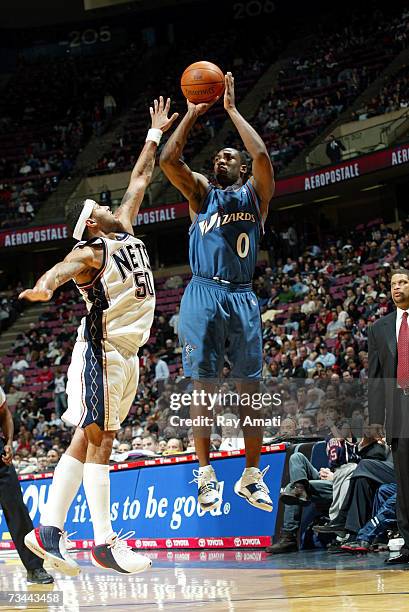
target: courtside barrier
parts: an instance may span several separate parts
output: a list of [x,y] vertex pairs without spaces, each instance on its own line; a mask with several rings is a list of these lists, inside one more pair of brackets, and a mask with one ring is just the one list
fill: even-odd
[[[263,447],[260,469],[269,468],[264,479],[269,487],[274,506],[272,512],[268,513],[254,508],[234,493],[233,488],[235,482],[240,476],[245,465],[244,451],[226,451],[212,454],[212,460],[223,490],[223,502],[220,508],[204,515],[197,504],[197,484],[193,482],[193,473],[198,467],[195,455],[183,455],[117,464],[111,467],[111,517],[115,531],[134,531],[135,535],[128,540],[131,546],[142,549],[155,549],[194,548],[198,549],[221,548],[255,548],[269,545],[274,534],[281,481],[285,462],[285,444]],[[66,528],[77,548],[87,549],[93,545],[92,526],[84,491],[81,487],[68,513]],[[22,476],[20,478],[24,499],[35,527],[39,524],[40,515],[47,498],[53,475],[48,473]],[[13,548],[4,518],[0,511],[0,548]]]

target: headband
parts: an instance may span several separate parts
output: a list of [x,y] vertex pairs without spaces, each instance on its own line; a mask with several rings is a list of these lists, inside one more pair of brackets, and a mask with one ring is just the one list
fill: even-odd
[[94,207],[97,203],[91,199],[86,199],[81,213],[79,217],[73,232],[73,238],[77,240],[81,240],[84,231],[86,226],[86,221],[91,215]]

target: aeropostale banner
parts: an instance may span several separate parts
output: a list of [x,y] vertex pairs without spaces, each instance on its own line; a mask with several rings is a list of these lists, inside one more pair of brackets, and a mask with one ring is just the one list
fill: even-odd
[[369,174],[378,170],[398,166],[409,162],[409,144],[408,143],[392,148],[384,149],[368,155],[352,159],[333,166],[328,166],[300,175],[293,176],[286,179],[277,179],[276,184],[275,197],[283,196],[293,193],[303,192],[307,193],[327,186],[345,183],[355,178]]

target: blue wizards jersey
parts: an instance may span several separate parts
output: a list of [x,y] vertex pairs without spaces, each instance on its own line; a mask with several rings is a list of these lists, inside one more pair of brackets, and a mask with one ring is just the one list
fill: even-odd
[[193,274],[201,277],[224,280],[233,283],[250,283],[253,277],[256,261],[262,223],[259,206],[259,199],[251,182],[247,181],[240,189],[229,187],[224,190],[211,186],[200,211],[190,228],[189,253],[191,270]]

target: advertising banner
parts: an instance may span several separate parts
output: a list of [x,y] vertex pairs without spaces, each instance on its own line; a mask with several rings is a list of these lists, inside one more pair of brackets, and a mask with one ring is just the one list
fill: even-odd
[[53,225],[33,227],[21,229],[12,229],[0,232],[0,248],[5,247],[13,247],[23,245],[35,244],[64,239],[69,237],[67,225],[63,224],[57,224]]
[[382,169],[393,167],[408,163],[409,159],[409,144],[403,144],[398,146],[378,151],[374,153],[352,159],[333,166],[328,166],[312,171],[285,179],[277,179],[276,184],[275,197],[277,197],[299,192],[309,192],[324,187],[340,183],[348,182],[353,179],[376,171]]
[[[233,488],[245,465],[244,455],[223,458],[213,462],[223,493],[223,502],[220,508],[204,514],[197,504],[197,488],[193,471],[198,469],[198,462],[190,462],[132,468],[111,471],[111,517],[115,531],[132,531],[136,534],[130,537],[137,548],[198,548],[249,547],[266,546],[270,541],[270,536],[274,534],[280,488],[285,459],[285,451],[262,453],[260,469],[269,467],[264,479],[269,488],[274,507],[270,514],[255,508],[235,494]],[[84,491],[81,487],[69,511],[65,528],[74,541],[81,541],[80,546],[86,548],[90,546],[93,538],[92,526]],[[23,496],[35,526],[39,523],[41,511],[47,499],[52,478],[37,478],[21,481]],[[10,538],[4,518],[0,512],[0,541],[5,548]]]

